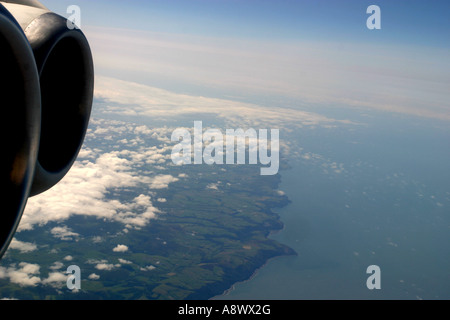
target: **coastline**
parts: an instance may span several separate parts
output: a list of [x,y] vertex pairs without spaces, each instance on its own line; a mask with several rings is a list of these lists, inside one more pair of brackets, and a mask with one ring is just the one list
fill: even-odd
[[293,255],[297,255],[296,251],[294,254],[289,254],[277,256],[272,257],[266,260],[266,262],[259,267],[255,269],[255,270],[250,277],[244,280],[235,282],[227,289],[221,294],[220,295],[216,295],[208,299],[209,300],[219,300],[218,297],[224,297],[228,296],[234,291],[236,286],[242,284],[246,283],[253,280],[263,268],[269,264],[272,261],[276,259]]
[[[269,231],[266,235],[265,239],[270,240],[277,244],[278,244],[279,248],[278,252],[272,251],[268,258],[264,258],[264,262],[252,268],[253,271],[249,272],[249,275],[243,279],[230,281],[230,285],[222,286],[227,288],[220,291],[223,293],[216,293],[209,297],[201,298],[201,291],[206,290],[208,288],[203,288],[186,299],[187,300],[191,300],[193,295],[194,300],[202,299],[209,300],[219,300],[218,298],[227,296],[234,290],[237,285],[248,282],[254,279],[255,275],[256,277],[260,271],[271,262],[277,259],[284,257],[293,256],[297,256],[298,254],[294,249],[287,245],[279,242],[270,238],[270,236],[278,233],[284,230],[285,224],[281,220],[279,214],[273,211],[272,212],[273,207],[267,209],[272,215],[276,215],[277,217],[276,221],[280,222],[281,228],[273,229]],[[291,201],[287,201],[285,205],[277,207],[279,208],[283,208],[287,206]],[[230,272],[232,273],[236,269],[231,269]]]
[[[175,184],[171,186],[170,194],[165,190],[160,196],[171,200],[162,204],[166,214],[164,219],[156,219],[145,228],[128,233],[120,241],[130,247],[130,251],[120,256],[134,263],[101,272],[101,281],[90,281],[83,284],[85,290],[79,293],[75,298],[92,300],[103,299],[146,299],[150,300],[163,299],[206,300],[215,298],[235,288],[238,283],[250,281],[273,259],[283,256],[296,254],[292,248],[270,238],[275,234],[285,229],[286,225],[282,222],[278,208],[284,208],[291,202],[286,195],[277,191],[281,183],[281,175],[266,177],[255,174],[256,167],[235,166],[228,173],[218,178],[214,167],[190,167],[190,174],[193,178],[199,171],[203,174],[197,180],[196,188],[190,188],[184,183]],[[94,217],[84,216],[74,216],[65,222],[76,232],[85,236],[76,241],[78,249],[72,250],[72,242],[61,242],[49,237],[51,228],[55,225],[47,225],[22,233],[21,240],[27,242],[48,243],[59,248],[63,245],[65,254],[71,253],[78,261],[103,261],[114,262],[109,254],[110,244],[103,242],[93,249],[90,235],[95,235],[95,230],[103,228],[112,234],[121,231],[119,223],[104,223]],[[70,299],[74,297],[71,293],[60,294],[50,287],[20,287],[12,285],[2,290],[2,294],[9,297],[28,299]],[[26,261],[40,265],[45,275],[46,260],[53,261],[57,259],[52,252],[38,256],[17,252],[11,259],[11,263]],[[205,185],[218,179],[235,184],[237,189],[224,190],[221,194],[216,191],[198,193]],[[135,277],[143,275],[141,266],[152,265],[162,260],[156,271],[139,278],[141,288],[130,291],[130,287],[135,285]],[[98,272],[94,264],[86,262],[80,265],[85,273]],[[205,257],[196,258],[205,252],[210,265],[218,264],[220,268],[214,269],[199,264]],[[218,196],[228,201],[224,208],[216,201]],[[253,245],[252,252],[243,246],[248,243]],[[222,256],[222,250],[227,247],[232,249]],[[248,180],[241,184],[242,175],[248,176]],[[190,199],[195,199],[195,206],[191,206]],[[211,226],[216,228],[220,233],[216,235]],[[155,235],[156,241],[149,238],[149,234]],[[187,250],[192,250],[192,254],[186,255]],[[202,239],[192,235],[203,235]],[[246,209],[247,204],[254,207]],[[180,172],[173,171],[174,176]],[[214,251],[216,247],[223,249]],[[172,199],[169,195],[175,195]]]
[[[273,240],[281,245],[290,250],[290,252],[288,253],[273,256],[267,259],[263,264],[256,268],[251,275],[247,278],[243,280],[235,282],[220,294],[213,296],[207,300],[219,300],[221,296],[223,298],[228,296],[235,290],[238,285],[247,283],[253,280],[261,271],[265,267],[270,263],[275,260],[284,257],[293,256],[297,256],[298,254],[295,250],[286,244]],[[286,195],[287,201],[281,206],[271,207],[267,210],[272,214],[277,215],[277,221],[281,222],[282,228],[270,230],[265,238],[269,240],[271,236],[281,233],[286,228],[286,224],[282,220],[281,216],[279,212],[274,212],[273,209],[283,209],[290,205],[292,202]],[[278,190],[280,185],[282,184],[282,176],[280,172],[280,179],[278,184],[274,190]],[[284,171],[288,171],[293,168],[289,165]]]

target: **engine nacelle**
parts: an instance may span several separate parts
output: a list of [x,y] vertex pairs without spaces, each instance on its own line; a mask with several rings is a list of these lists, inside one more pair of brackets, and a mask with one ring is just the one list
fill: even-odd
[[75,161],[83,143],[91,112],[94,82],[94,73],[92,57],[89,45],[83,33],[78,28],[68,28],[67,19],[51,12],[38,1],[0,1],[0,55],[2,66],[2,73],[0,77],[0,104],[4,113],[3,135],[6,147],[2,152],[6,162],[1,168],[0,184],[4,197],[0,223],[0,257],[4,254],[17,228],[28,197],[44,192],[60,181],[67,173]]

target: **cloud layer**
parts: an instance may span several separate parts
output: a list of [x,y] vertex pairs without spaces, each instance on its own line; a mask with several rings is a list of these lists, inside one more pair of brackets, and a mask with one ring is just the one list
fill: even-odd
[[[101,74],[109,74],[160,87],[186,88],[190,86],[202,88],[202,92],[219,92],[223,95],[242,97],[284,97],[272,100],[285,101],[294,100],[296,106],[323,104],[327,106],[369,108],[424,116],[450,119],[449,93],[448,88],[450,83],[448,53],[445,49],[393,45],[377,46],[370,43],[300,41],[255,41],[236,39],[213,38],[118,29],[98,28],[89,28],[88,33],[94,49],[96,63]],[[114,92],[110,92],[108,97],[114,97]],[[143,97],[136,95],[138,100]]]
[[61,272],[53,272],[49,273],[47,278],[41,279],[40,274],[40,266],[36,264],[21,262],[17,265],[13,264],[7,267],[0,266],[0,279],[4,278],[8,279],[12,283],[17,284],[23,287],[30,286],[34,287],[40,284],[45,285],[49,285],[57,288],[62,287],[65,283],[67,279],[67,275]]
[[[17,231],[30,230],[36,225],[44,225],[51,221],[62,222],[74,215],[92,216],[101,219],[123,223],[127,227],[143,227],[161,211],[154,206],[152,197],[154,190],[168,188],[169,184],[180,180],[168,174],[160,174],[154,171],[143,171],[150,165],[161,165],[170,160],[169,148],[162,143],[161,147],[147,145],[142,137],[146,135],[152,136],[157,130],[150,130],[144,126],[133,125],[114,121],[93,121],[87,135],[87,141],[107,140],[114,135],[115,138],[111,140],[112,150],[117,143],[117,150],[112,151],[106,147],[98,146],[92,148],[85,146],[80,153],[79,158],[65,178],[55,186],[43,194],[29,199],[27,206]],[[53,236],[62,240],[71,240],[77,238],[80,234],[61,224],[50,231]],[[130,198],[122,197],[120,192],[131,188],[137,190],[137,195]],[[25,246],[19,242],[15,242],[14,246],[26,250]],[[129,138],[127,141],[117,142],[125,137]],[[164,127],[159,133],[164,136]]]
[[269,108],[254,104],[230,100],[180,94],[132,82],[99,76],[97,82],[95,93],[96,97],[110,103],[102,112],[106,114],[113,114],[123,116],[136,116],[154,119],[168,120],[174,117],[182,115],[196,115],[200,117],[207,112],[219,118],[225,119],[233,128],[237,126],[247,126],[259,128],[270,126],[274,128],[290,125],[305,126],[312,126],[316,125],[331,126],[341,123],[351,123],[347,120],[338,120],[310,112],[287,108]]

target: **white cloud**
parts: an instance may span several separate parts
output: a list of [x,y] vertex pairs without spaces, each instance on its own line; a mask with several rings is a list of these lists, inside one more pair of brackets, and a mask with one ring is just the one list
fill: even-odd
[[0,267],[0,278],[8,278],[12,284],[14,283],[24,287],[29,286],[35,286],[39,284],[42,280],[37,276],[40,272],[40,265],[21,262],[18,269],[14,264],[9,267]]
[[114,252],[124,252],[128,251],[129,247],[128,249],[128,246],[119,244],[120,245],[118,245],[114,248],[113,249]]
[[211,183],[207,185],[206,188],[209,189],[215,190],[219,190],[218,185],[218,183]]
[[117,260],[122,264],[132,264],[132,262],[131,261],[120,258]]
[[50,265],[50,269],[53,270],[57,270],[61,269],[64,265],[62,262],[56,261],[56,263],[55,261],[51,267]]
[[65,261],[72,261],[73,259],[74,258],[70,255],[66,256],[63,258]]
[[97,280],[101,277],[100,276],[94,273],[90,274],[88,277],[88,279],[93,280]]
[[152,265],[148,265],[150,266],[142,267],[139,269],[142,271],[151,271],[155,269],[156,269],[156,267]]
[[170,183],[178,181],[179,179],[170,175],[159,175],[155,177],[151,180],[150,187],[152,189],[160,189],[167,188]]
[[[85,140],[103,141],[104,136],[114,136],[118,141],[125,136],[129,137],[134,135],[134,138],[127,139],[128,144],[115,151],[108,149],[110,145],[93,148],[85,147],[81,150],[78,159],[64,179],[43,194],[29,199],[28,203],[17,231],[30,230],[36,225],[42,226],[51,221],[56,222],[62,222],[74,215],[92,216],[101,219],[123,223],[128,228],[139,228],[148,224],[150,220],[155,218],[160,211],[153,205],[150,195],[150,189],[157,189],[168,188],[169,184],[179,179],[170,175],[157,175],[148,169],[148,165],[161,165],[166,163],[170,157],[171,148],[160,140],[166,141],[172,130],[166,127],[151,129],[146,126],[114,120],[92,119]],[[54,236],[66,240],[81,236],[65,226],[57,226],[51,231]],[[117,196],[124,190],[129,190],[134,187],[142,192],[148,189],[148,194],[144,193],[138,194],[135,198],[129,199]],[[160,146],[146,144],[149,138],[162,142]],[[92,240],[97,241],[101,239],[97,237]],[[131,140],[135,147],[130,146]]]
[[13,238],[13,239],[10,244],[9,249],[15,249],[20,251],[23,253],[25,253],[37,250],[37,245],[33,243],[27,242],[23,242]]
[[[142,194],[127,202],[115,198],[111,199],[106,198],[107,191],[135,187],[147,187],[156,189],[167,188],[169,184],[178,180],[170,175],[164,175],[153,177],[146,175],[141,175],[133,166],[133,162],[125,158],[118,151],[97,155],[93,161],[85,160],[76,162],[64,179],[51,189],[41,195],[29,199],[27,206],[18,229],[19,231],[32,229],[34,225],[43,225],[51,221],[64,221],[73,215],[80,215],[91,216],[121,222],[127,225],[140,227],[144,226],[159,213],[158,209],[152,205],[149,195]],[[54,227],[52,232],[55,236],[65,240],[79,235],[64,227]]]
[[71,229],[66,226],[62,226],[58,227],[55,227],[50,230],[50,233],[56,238],[58,238],[62,240],[72,240],[74,236],[75,237],[78,237],[79,235],[80,234],[71,231]]
[[[8,279],[12,283],[17,284],[22,287],[34,287],[38,285],[48,285],[56,288],[60,288],[64,286],[67,280],[67,275],[61,272],[50,272],[47,278],[42,279],[39,277],[40,271],[40,265],[23,262],[20,262],[18,265],[12,264],[8,267],[0,267],[0,278],[4,278]],[[60,268],[60,262],[55,262],[53,266],[49,269],[55,270]]]
[[109,260],[101,259],[102,260],[94,259],[88,259],[86,262],[86,263],[91,264],[107,263],[108,261]]
[[85,263],[91,264],[95,264],[95,268],[98,270],[108,271],[112,270],[121,266],[122,265],[118,263],[116,264],[112,264],[107,261],[108,260],[103,259],[99,260],[95,259],[90,259]]
[[99,270],[104,270],[109,271],[115,268],[121,266],[117,264],[116,265],[112,264],[102,263],[100,263],[96,265],[95,268]]
[[134,114],[155,119],[168,119],[175,116],[190,114],[212,113],[227,120],[229,124],[244,126],[252,125],[278,127],[288,125],[325,125],[329,126],[341,123],[350,123],[349,121],[332,119],[315,113],[287,108],[269,108],[254,104],[230,100],[180,94],[136,83],[99,76],[97,82],[95,94],[97,98],[127,106],[127,109],[120,106],[109,106],[101,112],[127,116],[132,108]]
[[100,236],[97,236],[93,237],[92,241],[95,243],[99,243],[103,241],[103,238]]
[[63,273],[59,272],[51,272],[53,273],[49,273],[48,277],[46,279],[42,280],[42,284],[47,285],[49,285],[56,288],[61,288],[65,286],[66,284],[67,279],[67,275]]

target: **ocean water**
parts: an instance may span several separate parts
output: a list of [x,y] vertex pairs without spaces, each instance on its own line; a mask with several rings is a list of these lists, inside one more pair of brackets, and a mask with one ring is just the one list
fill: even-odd
[[[285,225],[284,229],[271,237],[292,247],[299,255],[272,259],[249,280],[235,285],[228,293],[214,299],[450,299],[450,130],[448,124],[439,121],[397,116],[388,117],[384,114],[358,117],[364,125],[343,127],[332,129],[303,129],[295,133],[302,150],[302,157],[290,160],[291,168],[281,172],[282,180],[279,189],[284,191],[293,203],[277,211]],[[368,277],[367,269],[372,264],[380,267],[380,289],[369,289],[366,284]]]

